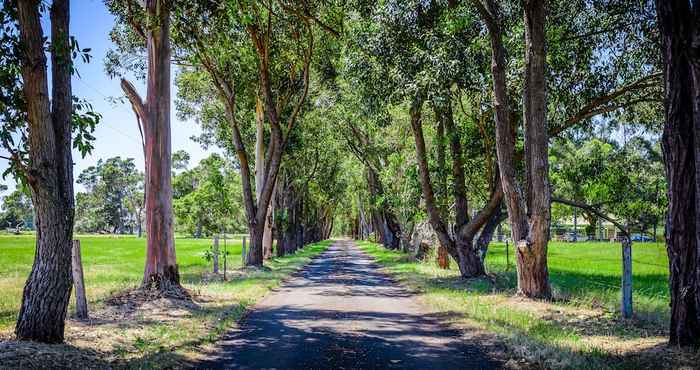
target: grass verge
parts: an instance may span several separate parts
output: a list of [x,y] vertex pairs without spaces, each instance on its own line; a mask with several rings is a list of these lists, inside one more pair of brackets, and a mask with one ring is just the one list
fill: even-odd
[[[536,368],[606,369],[673,368],[696,368],[698,354],[667,347],[666,343],[667,323],[663,322],[668,309],[660,304],[662,297],[656,275],[663,273],[655,266],[664,262],[654,258],[658,253],[654,245],[648,245],[649,250],[636,253],[635,267],[647,263],[647,268],[637,268],[635,273],[638,316],[631,320],[622,320],[616,312],[618,292],[612,282],[619,281],[619,272],[612,266],[617,245],[605,243],[574,245],[553,245],[550,249],[550,278],[557,297],[553,302],[536,301],[515,297],[515,281],[512,249],[510,253],[510,268],[506,268],[504,255],[505,249],[492,248],[487,259],[489,277],[481,279],[461,279],[455,268],[444,270],[437,268],[434,262],[419,262],[402,253],[388,250],[374,243],[359,240],[358,245],[397,279],[419,294],[419,299],[432,309],[455,317],[453,324],[487,331],[495,334],[505,344],[512,359],[511,365],[518,367],[523,365],[516,360],[523,359]],[[607,287],[591,283],[595,281],[610,283]]]
[[330,245],[331,240],[309,245],[293,255],[267,260],[265,269],[241,269],[241,240],[229,244],[229,280],[225,281],[209,273],[211,266],[203,257],[210,244],[210,240],[177,239],[176,244],[182,283],[193,295],[193,301],[183,301],[161,298],[150,300],[123,294],[138,286],[142,275],[144,247],[144,240],[131,237],[82,237],[83,257],[90,310],[90,321],[83,322],[68,318],[66,328],[66,343],[62,345],[46,345],[11,340],[12,327],[21,299],[21,289],[31,265],[33,236],[0,237],[0,288],[3,292],[0,308],[0,368],[36,368],[51,363],[53,368],[156,368],[177,367],[195,360],[226,331],[242,318],[248,308]]

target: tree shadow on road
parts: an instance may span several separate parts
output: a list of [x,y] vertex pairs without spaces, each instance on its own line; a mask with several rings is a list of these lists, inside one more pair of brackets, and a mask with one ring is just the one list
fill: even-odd
[[469,337],[462,331],[445,325],[446,315],[417,315],[383,312],[306,309],[290,306],[280,306],[256,311],[245,320],[241,328],[228,334],[210,354],[210,360],[191,365],[198,368],[227,368],[244,369],[267,368],[302,369],[373,369],[396,368],[407,369],[450,368],[470,368],[479,369],[500,368],[503,364],[494,358],[502,348],[487,338]]

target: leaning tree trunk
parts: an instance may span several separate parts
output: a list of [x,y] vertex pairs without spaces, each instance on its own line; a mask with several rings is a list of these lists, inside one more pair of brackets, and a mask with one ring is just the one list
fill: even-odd
[[[440,210],[437,203],[430,176],[425,141],[421,121],[423,100],[421,96],[416,96],[410,108],[410,117],[416,151],[421,188],[430,224],[437,235],[439,243],[457,261],[462,277],[476,277],[485,274],[482,262],[472,247],[472,242],[475,231],[469,235],[458,235],[455,241],[448,232],[445,220],[441,217]],[[453,160],[453,174],[457,175],[454,185],[455,193],[457,221],[458,226],[461,230],[467,223],[466,205],[466,197],[464,193],[464,187],[459,185],[464,178],[461,160],[461,149],[458,142],[452,141],[451,145],[456,160]]]
[[50,7],[52,53],[52,98],[49,102],[47,73],[43,34],[40,21],[39,0],[18,2],[18,13],[21,42],[24,46],[22,64],[23,89],[27,103],[30,165],[26,174],[35,208],[36,246],[35,257],[31,272],[25,286],[15,331],[18,339],[60,344],[64,339],[64,323],[72,285],[71,270],[71,246],[74,211],[71,142],[71,118],[72,106],[71,67],[69,39],[69,0],[55,0]]
[[668,207],[666,229],[666,243],[669,260],[671,305],[670,343],[676,345],[690,345],[697,346],[700,342],[700,304],[698,252],[700,221],[698,214],[700,207],[698,175],[700,155],[699,139],[700,133],[700,80],[698,38],[698,8],[691,6],[688,0],[660,0],[656,2],[661,39],[665,88],[665,123],[662,140],[668,191]]
[[[372,205],[372,212],[375,230],[378,235],[378,241],[382,243],[387,249],[398,249],[399,246],[400,228],[395,216],[388,207],[386,201],[382,200],[384,196],[384,189],[378,174],[372,167],[366,166],[367,179],[371,197]],[[376,204],[377,202],[382,202],[378,207]]]
[[502,211],[500,202],[494,213],[484,226],[481,231],[478,238],[476,243],[476,247],[479,251],[480,256],[482,260],[485,260],[488,250],[489,245],[497,228],[499,227],[502,221],[506,218]]
[[145,3],[147,16],[146,41],[148,53],[147,94],[145,104],[130,83],[123,79],[122,87],[143,125],[145,145],[145,201],[147,250],[143,284],[144,288],[168,291],[174,288],[180,289],[179,276],[174,244],[171,172],[170,82],[170,72],[171,52],[169,36],[170,11],[169,2],[161,0],[149,0]]

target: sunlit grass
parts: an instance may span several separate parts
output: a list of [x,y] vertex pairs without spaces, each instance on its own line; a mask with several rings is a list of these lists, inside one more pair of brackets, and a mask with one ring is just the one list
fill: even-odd
[[[193,292],[239,303],[244,307],[250,305],[272,288],[278,285],[280,280],[307,262],[311,257],[325,249],[330,242],[324,242],[306,247],[293,256],[265,261],[269,270],[248,273],[244,278],[235,278],[228,281],[213,281],[203,284],[202,277],[205,272],[211,271],[211,263],[203,257],[212,244],[211,239],[195,239],[177,238],[175,243],[178,263],[183,285]],[[86,288],[89,306],[98,305],[106,298],[117,292],[138,286],[141,282],[145,259],[145,238],[137,238],[133,236],[110,236],[80,235],[75,237],[81,240],[81,246]],[[0,331],[10,331],[20,306],[23,286],[30,271],[34,255],[34,235],[0,235]],[[227,240],[229,271],[241,268],[241,238]],[[223,239],[219,244],[223,253]]]
[[[80,239],[87,296],[89,303],[94,303],[116,292],[138,285],[142,278],[145,260],[145,238],[137,238],[133,236],[76,235],[76,239]],[[22,289],[30,271],[34,256],[35,235],[0,235],[0,291],[2,295],[0,302],[0,330],[14,323],[21,301]],[[175,243],[179,269],[185,286],[198,280],[202,273],[209,268],[208,263],[204,258],[205,251],[213,244],[210,239],[190,239],[178,238]],[[227,241],[229,260],[229,269],[241,267],[241,239]]]
[[453,261],[449,270],[438,269],[433,259],[420,263],[399,252],[388,250],[371,242],[357,242],[362,248],[406,284],[421,292],[421,299],[438,311],[459,313],[463,319],[478,327],[497,334],[506,340],[513,353],[548,368],[624,368],[644,366],[650,363],[663,363],[662,355],[644,357],[639,355],[644,348],[662,343],[668,317],[667,258],[662,243],[636,243],[633,248],[634,301],[636,318],[632,321],[622,320],[617,313],[620,298],[621,254],[619,243],[551,243],[548,254],[550,278],[555,295],[555,302],[532,301],[514,297],[516,286],[515,264],[513,250],[510,246],[507,266],[504,243],[493,243],[486,260],[489,278],[464,280],[460,278]]

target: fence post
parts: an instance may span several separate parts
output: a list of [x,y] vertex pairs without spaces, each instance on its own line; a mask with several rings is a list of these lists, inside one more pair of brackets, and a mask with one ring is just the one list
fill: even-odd
[[621,314],[625,318],[631,318],[633,313],[632,292],[632,274],[631,241],[628,235],[624,235],[622,238],[622,260],[623,264],[622,283]]
[[213,244],[213,273],[218,275],[219,271],[219,237],[218,235],[214,235]]
[[80,240],[73,240],[72,247],[72,273],[75,290],[76,304],[76,316],[80,319],[88,319],[88,312],[84,282],[84,277],[81,258]]
[[243,236],[242,243],[242,266],[245,267],[246,263],[246,236]]
[[506,238],[505,244],[506,262],[506,271],[510,270],[509,269],[509,244],[507,239]]

